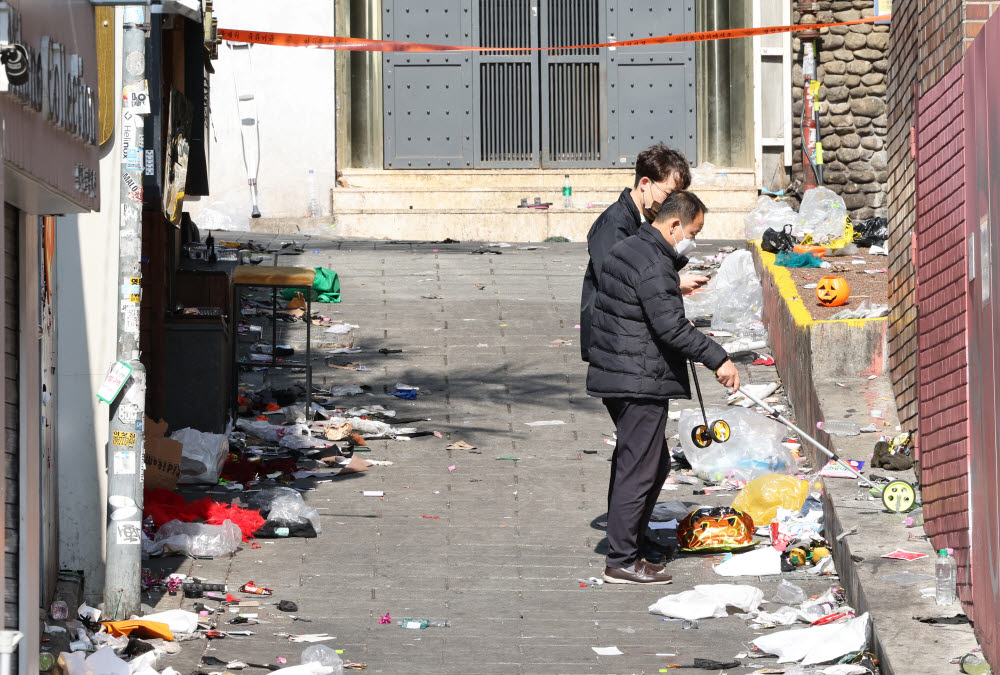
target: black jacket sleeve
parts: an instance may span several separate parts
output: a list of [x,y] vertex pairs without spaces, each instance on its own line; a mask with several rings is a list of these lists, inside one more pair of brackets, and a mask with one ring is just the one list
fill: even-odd
[[696,329],[685,316],[683,301],[676,272],[672,270],[665,274],[660,266],[653,266],[642,272],[636,292],[644,313],[655,337],[664,345],[677,351],[687,358],[704,365],[714,371],[729,359],[724,349],[713,340]]

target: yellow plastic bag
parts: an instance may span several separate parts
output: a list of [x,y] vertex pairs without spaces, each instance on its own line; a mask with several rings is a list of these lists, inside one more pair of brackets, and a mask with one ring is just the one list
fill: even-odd
[[809,492],[809,482],[788,475],[770,474],[750,481],[738,494],[732,503],[733,508],[749,514],[757,527],[767,525],[776,517],[778,508],[800,511]]

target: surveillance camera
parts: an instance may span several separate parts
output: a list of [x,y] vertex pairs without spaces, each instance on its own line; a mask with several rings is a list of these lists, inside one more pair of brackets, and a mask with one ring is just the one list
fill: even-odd
[[25,84],[29,78],[29,61],[27,51],[23,45],[14,43],[16,44],[7,45],[0,48],[0,63],[3,64],[8,82],[11,86],[17,86]]

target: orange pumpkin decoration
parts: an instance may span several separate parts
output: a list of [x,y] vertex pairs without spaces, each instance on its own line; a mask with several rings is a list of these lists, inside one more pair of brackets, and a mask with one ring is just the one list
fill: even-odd
[[845,304],[850,296],[850,289],[846,280],[842,277],[828,276],[820,279],[816,288],[816,297],[821,305],[829,307],[837,307]]

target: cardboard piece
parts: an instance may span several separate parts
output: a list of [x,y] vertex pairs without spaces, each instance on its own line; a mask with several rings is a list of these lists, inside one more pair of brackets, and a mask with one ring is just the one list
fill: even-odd
[[145,416],[144,426],[145,434],[144,446],[145,454],[145,464],[144,485],[146,489],[159,489],[174,490],[180,477],[180,467],[183,445],[178,441],[164,437],[169,424],[162,420],[155,422]]
[[347,465],[345,465],[337,475],[343,475],[362,472],[368,470],[369,464],[361,458],[353,457]]

